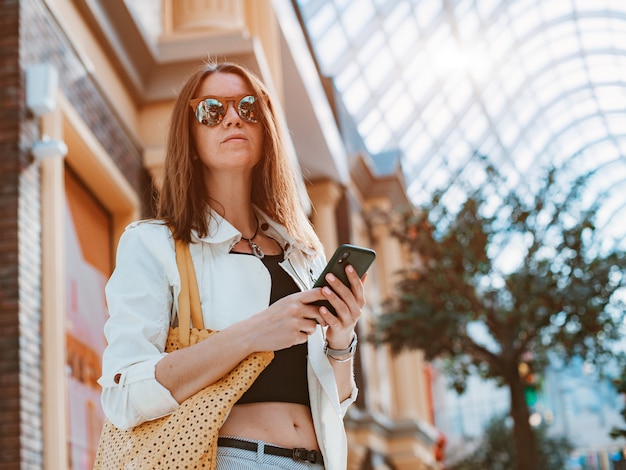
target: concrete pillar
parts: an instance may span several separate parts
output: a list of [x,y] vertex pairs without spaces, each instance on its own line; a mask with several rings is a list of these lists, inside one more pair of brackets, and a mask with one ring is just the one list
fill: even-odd
[[164,33],[184,32],[198,30],[208,30],[225,31],[242,29],[244,25],[243,10],[243,0],[164,0]]
[[[69,432],[67,422],[66,331],[65,264],[64,236],[65,210],[64,159],[60,156],[47,158],[41,162],[42,269],[42,320],[43,418],[44,468],[66,468],[69,461],[67,439]],[[42,118],[41,133],[47,135],[52,139],[63,140],[63,115],[58,109]]]
[[[392,383],[391,391],[392,403],[390,407],[393,418],[406,419],[419,419],[431,422],[428,402],[429,398],[427,394],[423,356],[422,351],[409,351],[403,352],[396,356],[392,356],[387,348],[380,348],[381,353],[386,355]],[[396,284],[399,279],[397,273],[405,264],[405,258],[402,246],[398,240],[391,235],[391,226],[387,217],[375,218],[371,222],[371,229],[376,251],[378,252],[377,267],[379,274],[378,283],[382,298],[388,298],[393,296]],[[394,209],[382,201],[376,201],[370,209],[375,205],[377,212],[384,214],[390,214]]]
[[316,231],[325,249],[326,256],[330,257],[338,245],[338,233],[335,215],[337,204],[343,193],[344,189],[339,183],[329,180],[315,182],[307,188],[313,207],[311,218]]

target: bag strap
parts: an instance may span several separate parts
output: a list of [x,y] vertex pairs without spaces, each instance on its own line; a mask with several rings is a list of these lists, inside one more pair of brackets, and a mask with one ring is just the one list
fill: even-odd
[[189,244],[177,239],[175,242],[176,259],[181,281],[180,291],[178,299],[178,310],[179,340],[182,345],[188,346],[190,341],[190,329],[192,323],[194,328],[200,329],[204,329],[198,286],[194,267],[189,248]]

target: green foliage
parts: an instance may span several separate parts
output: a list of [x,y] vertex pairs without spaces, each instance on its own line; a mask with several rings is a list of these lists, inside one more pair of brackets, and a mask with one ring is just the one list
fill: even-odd
[[[400,214],[399,220],[389,222],[394,228],[393,233],[414,257],[414,264],[401,274],[396,296],[388,302],[378,324],[377,341],[388,343],[395,352],[405,349],[422,349],[428,359],[447,358],[452,361],[451,373],[457,389],[462,391],[467,375],[472,372],[500,380],[516,369],[524,354],[532,353],[531,366],[540,371],[546,363],[548,350],[567,358],[576,355],[595,362],[611,355],[613,345],[620,337],[625,308],[612,294],[626,284],[626,257],[623,251],[604,252],[595,232],[596,206],[583,207],[582,200],[585,178],[578,178],[566,184],[559,180],[555,169],[548,170],[532,196],[523,197],[515,192],[500,194],[499,180],[494,170],[487,168],[492,180],[478,189],[465,188],[466,198],[454,212],[442,203],[443,191],[436,193],[428,206],[408,209]],[[484,326],[490,343],[478,342],[468,331],[476,322]]]
[[386,214],[373,214],[392,227],[393,233],[412,256],[412,266],[399,274],[396,294],[386,303],[384,315],[380,315],[373,341],[388,344],[395,353],[405,349],[421,349],[428,360],[439,359],[458,393],[463,391],[471,373],[492,379],[510,389],[516,447],[523,457],[519,468],[530,469],[536,464],[536,451],[528,420],[529,413],[524,378],[520,376],[521,365],[540,374],[548,361],[548,355],[557,355],[565,360],[577,356],[599,365],[614,356],[614,346],[622,336],[626,309],[618,294],[626,285],[626,254],[600,237],[596,229],[596,215],[602,200],[595,197],[590,205],[584,191],[589,175],[574,178],[565,170],[548,169],[535,185],[527,181],[524,194],[518,187],[510,190],[493,168],[486,166],[487,182],[476,188],[462,181],[454,181],[454,190],[438,191],[427,205],[397,213],[395,218]]
[[[446,467],[449,470],[480,470],[484,469],[497,470],[507,470],[517,468],[516,451],[512,431],[505,417],[494,417],[486,427],[483,438],[474,452],[470,455],[460,459],[455,459],[454,463]],[[549,437],[545,427],[538,427],[534,432],[537,445],[539,466],[536,470],[561,470],[565,468],[568,457],[574,447],[568,439],[563,437]]]

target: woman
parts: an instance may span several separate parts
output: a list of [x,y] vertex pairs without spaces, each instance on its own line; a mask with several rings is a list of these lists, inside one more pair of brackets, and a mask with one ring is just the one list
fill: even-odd
[[[350,266],[346,269],[351,287],[346,287],[332,275],[327,278],[332,288],[311,288],[325,264],[320,243],[303,212],[296,185],[297,175],[287,154],[276,115],[265,86],[246,69],[234,63],[208,64],[192,75],[179,94],[171,118],[158,220],[130,224],[120,240],[116,268],[106,288],[110,317],[104,330],[109,344],[103,356],[102,401],[106,416],[118,427],[126,429],[173,412],[183,401],[226,374],[248,355],[258,351],[275,351],[275,358],[233,408],[221,429],[216,468],[310,468],[345,469],[348,454],[342,416],[357,396],[351,363],[356,343],[355,327],[365,302],[362,282]],[[176,323],[175,300],[180,282],[173,247],[172,233],[189,244],[199,285],[205,327],[220,332],[195,345],[167,354],[163,352],[169,325]],[[326,299],[336,310],[337,316],[310,303]]]

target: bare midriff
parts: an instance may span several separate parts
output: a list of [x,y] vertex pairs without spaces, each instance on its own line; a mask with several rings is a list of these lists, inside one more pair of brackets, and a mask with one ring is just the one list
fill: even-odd
[[220,431],[220,435],[240,437],[263,441],[270,444],[288,448],[305,448],[311,450],[319,450],[311,414],[309,407],[301,404],[274,402],[264,402],[235,405],[231,411]]

